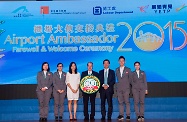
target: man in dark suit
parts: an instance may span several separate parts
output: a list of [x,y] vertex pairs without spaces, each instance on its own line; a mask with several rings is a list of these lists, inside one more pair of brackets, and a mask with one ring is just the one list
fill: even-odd
[[[89,120],[88,107],[88,102],[90,99],[91,105],[91,109],[90,120],[94,120],[95,112],[95,102],[96,94],[98,93],[89,94],[82,92],[83,97],[84,109],[84,116],[85,116],[84,120]],[[87,65],[88,70],[83,72],[82,71],[81,78],[81,79],[85,77],[85,76],[92,75],[97,77],[98,79],[98,73],[92,70],[93,68],[93,64],[92,62],[88,62]]]
[[106,112],[105,106],[105,102],[107,99],[108,107],[108,120],[111,120],[112,113],[113,109],[113,105],[112,100],[114,92],[115,77],[115,73],[114,70],[109,69],[110,61],[107,59],[106,59],[103,61],[104,69],[99,71],[99,78],[101,86],[99,92],[100,92],[101,104],[101,112],[102,116],[101,120],[105,120]]

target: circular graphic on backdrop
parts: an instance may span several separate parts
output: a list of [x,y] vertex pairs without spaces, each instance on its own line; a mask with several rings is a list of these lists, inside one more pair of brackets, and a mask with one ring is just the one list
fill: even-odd
[[88,94],[92,94],[98,91],[100,87],[100,83],[99,79],[95,76],[91,75],[87,75],[89,76],[86,76],[83,78],[82,79],[80,82],[80,87],[83,92]]
[[[154,51],[160,48],[162,45],[164,41],[164,32],[163,30],[157,23],[149,21],[148,21],[141,23],[136,27],[134,31],[133,38],[134,42],[138,48],[144,51]],[[156,34],[149,32],[144,33],[143,30],[139,30],[140,28],[146,25],[151,25],[156,27],[160,32],[161,36],[159,36]],[[137,32],[139,35],[137,38]],[[138,33],[138,30],[140,31]],[[151,32],[151,27],[150,30]]]

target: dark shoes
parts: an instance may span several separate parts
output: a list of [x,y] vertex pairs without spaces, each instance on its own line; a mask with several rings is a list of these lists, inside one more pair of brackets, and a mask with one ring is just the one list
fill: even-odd
[[84,120],[89,120],[89,117],[85,117]]
[[55,116],[55,121],[58,121],[58,116]]
[[142,121],[140,120],[142,120],[140,116],[138,116],[137,121],[140,122]]
[[128,121],[130,121],[130,116],[127,116],[126,119]]
[[40,118],[39,121],[47,121],[47,118]]
[[142,117],[141,115],[141,120],[144,121],[145,120],[143,115]]
[[105,120],[105,118],[106,117],[102,116],[101,120]]
[[119,121],[124,120],[124,117],[121,115],[119,115],[118,118]]

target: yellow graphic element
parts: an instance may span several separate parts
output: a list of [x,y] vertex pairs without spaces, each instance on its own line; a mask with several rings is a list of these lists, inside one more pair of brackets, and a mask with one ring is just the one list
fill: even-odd
[[[164,32],[162,28],[156,23],[148,21],[146,22],[141,23],[135,28],[134,32],[133,37],[134,42],[139,49],[146,51],[154,51],[161,47],[164,41]],[[139,29],[143,26],[145,25],[152,25],[158,28],[161,34],[161,37],[157,35],[150,32],[143,33],[143,31],[141,30],[138,32]],[[139,37],[137,37],[137,36],[137,31],[139,35]]]
[[81,81],[80,84],[80,88],[84,93],[91,94],[95,93],[99,90],[100,86],[100,82],[98,78],[97,77],[92,75],[87,75],[89,76],[85,76]]

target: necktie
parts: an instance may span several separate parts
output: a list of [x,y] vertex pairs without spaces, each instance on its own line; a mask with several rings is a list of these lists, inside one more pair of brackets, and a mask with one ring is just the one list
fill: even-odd
[[92,75],[91,74],[90,70],[88,75]]
[[104,83],[106,86],[107,82],[107,70],[105,70],[104,77]]

